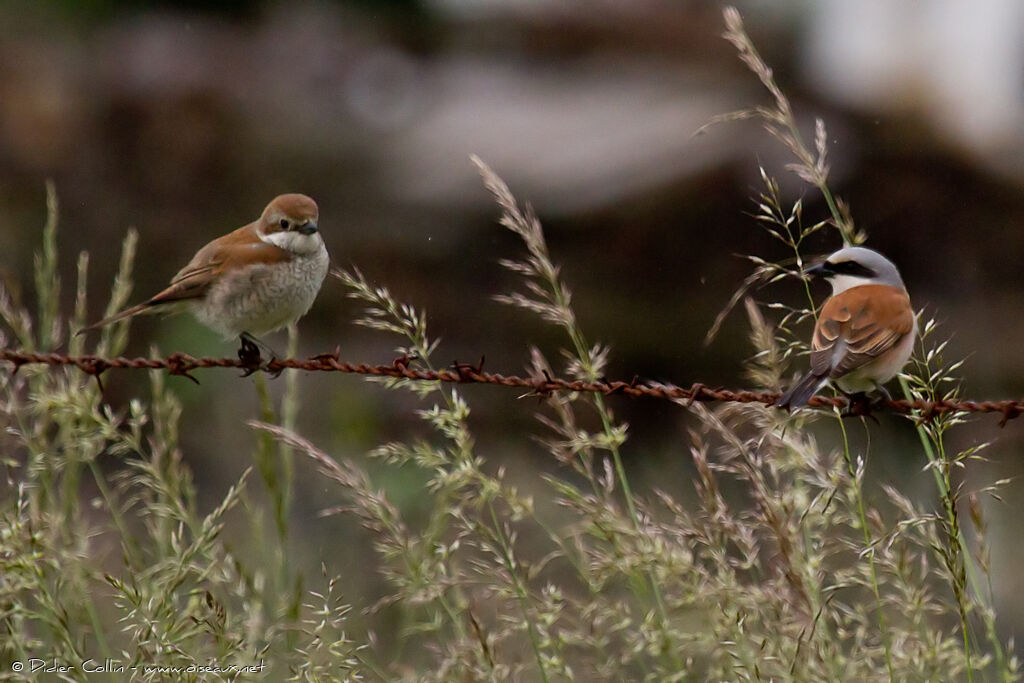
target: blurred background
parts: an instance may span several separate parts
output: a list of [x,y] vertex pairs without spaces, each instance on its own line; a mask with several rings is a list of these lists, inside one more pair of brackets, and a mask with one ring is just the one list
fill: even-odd
[[[90,251],[90,317],[103,312],[124,232],[134,225],[140,233],[134,301],[159,290],[204,242],[252,220],[278,192],[304,192],[319,202],[324,235],[336,265],[353,266],[406,302],[428,311],[432,335],[443,338],[436,362],[485,360],[492,372],[523,373],[533,343],[554,360],[563,341],[557,332],[491,299],[516,283],[496,262],[523,253],[518,240],[495,224],[498,213],[468,158],[476,153],[537,209],[588,337],[613,347],[608,377],[743,387],[742,362],[750,354],[743,312],[733,313],[712,346],[703,336],[750,268],[741,253],[779,260],[787,255],[752,219],[761,165],[781,179],[790,201],[803,195],[808,223],[827,217],[819,197],[783,171],[787,153],[754,122],[723,124],[694,135],[712,116],[768,101],[766,94],[723,39],[720,3],[675,0],[361,0],[308,2],[5,0],[0,9],[0,275],[8,288],[29,298],[32,259],[45,217],[44,182],[53,178],[61,201],[60,241],[65,284],[73,281],[75,255]],[[833,190],[849,202],[857,224],[901,269],[915,305],[942,322],[951,361],[965,356],[965,393],[980,400],[1024,396],[1024,315],[1024,75],[1024,4],[1014,0],[908,2],[738,2],[752,37],[810,132],[816,115],[828,124]],[[180,377],[168,380],[184,403],[182,448],[204,498],[214,504],[248,464],[256,437],[243,422],[259,413],[252,379],[205,371],[200,388]],[[411,411],[416,402],[346,375],[303,375],[299,431],[338,458],[357,459],[382,442],[426,431]],[[292,543],[297,565],[316,573],[322,559],[346,579],[345,595],[358,604],[371,603],[385,588],[366,566],[373,547],[352,519],[319,517],[339,496],[306,462],[298,462]],[[619,398],[611,406],[631,427],[625,454],[638,491],[657,485],[683,498],[690,493],[685,411],[671,404]],[[529,436],[543,430],[514,391],[467,386],[479,451],[492,465],[509,464],[516,484],[544,492],[539,473],[561,471]],[[359,310],[330,279],[301,327],[300,357],[340,348],[344,361],[390,363],[397,341],[352,326]],[[870,439],[869,478],[892,483],[931,509],[935,490],[911,424],[882,415],[879,423],[853,429],[859,448]],[[994,584],[1004,638],[1024,627],[1020,486],[1013,482],[1000,503],[988,502]],[[988,463],[972,463],[965,477],[968,489],[1020,474],[1024,419],[999,430],[991,416],[953,432],[954,447],[992,440]],[[237,350],[188,318],[135,320],[128,354],[146,354],[150,346],[197,355],[230,356]],[[418,481],[371,463],[375,478],[414,517]],[[142,373],[107,373],[108,401],[117,408],[148,390]],[[839,246],[834,232],[820,231],[808,249],[824,255]],[[764,301],[800,295],[782,287],[754,293]],[[835,426],[822,425],[823,444],[834,443]]]

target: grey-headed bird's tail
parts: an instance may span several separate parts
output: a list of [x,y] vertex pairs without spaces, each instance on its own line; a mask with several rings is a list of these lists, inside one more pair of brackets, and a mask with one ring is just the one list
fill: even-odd
[[804,406],[824,385],[827,381],[827,377],[815,375],[814,373],[808,373],[775,401],[774,405],[780,407],[790,410]]

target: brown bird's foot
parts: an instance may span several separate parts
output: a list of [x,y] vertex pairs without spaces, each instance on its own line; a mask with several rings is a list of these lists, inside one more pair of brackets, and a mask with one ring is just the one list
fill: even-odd
[[262,361],[257,367],[249,367],[244,370],[242,377],[246,377],[252,374],[258,370],[263,372],[268,375],[270,379],[277,379],[283,372],[284,368],[280,367],[272,367],[271,364],[275,359],[271,359],[266,361]]
[[243,372],[242,377],[247,377],[260,369],[263,363],[260,349],[251,336],[244,334],[240,336],[241,345],[238,351],[238,357],[243,366]]
[[268,375],[269,375],[270,379],[277,379],[283,372],[284,368],[279,366],[277,367],[271,367],[272,363],[278,359],[273,357],[268,360],[261,363],[258,368]]
[[[246,377],[257,371],[264,371],[273,378],[277,378],[283,372],[283,368],[271,369],[270,365],[277,357],[276,352],[262,341],[247,332],[243,332],[240,336],[241,346],[237,354],[244,367],[242,376]],[[270,356],[269,360],[263,360],[262,352],[266,352]]]

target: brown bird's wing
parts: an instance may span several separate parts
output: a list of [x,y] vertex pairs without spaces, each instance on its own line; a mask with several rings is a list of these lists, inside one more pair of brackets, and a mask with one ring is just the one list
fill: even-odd
[[163,305],[203,297],[212,284],[225,272],[254,263],[274,263],[288,260],[292,257],[287,251],[259,239],[255,222],[212,241],[199,250],[190,262],[175,275],[169,287],[144,302],[83,328],[79,333],[93,330]]
[[870,362],[894,346],[913,330],[914,316],[906,291],[886,285],[865,285],[852,288],[828,300],[820,313],[812,341],[811,366],[814,376],[835,378],[840,377]]
[[202,297],[224,271],[239,269],[251,263],[275,263],[288,260],[292,257],[287,251],[259,239],[254,223],[212,241],[199,250],[190,262],[175,275],[170,286],[147,301],[146,305],[154,305]]

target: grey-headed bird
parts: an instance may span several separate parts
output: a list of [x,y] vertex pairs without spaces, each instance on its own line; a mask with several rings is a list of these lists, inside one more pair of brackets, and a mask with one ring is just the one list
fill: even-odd
[[910,357],[917,334],[917,321],[902,279],[895,265],[879,253],[863,247],[845,247],[805,272],[828,279],[832,287],[832,295],[821,308],[811,343],[811,370],[776,401],[776,405],[790,409],[804,406],[829,380],[847,395],[879,391],[888,396],[883,385],[899,373]]

